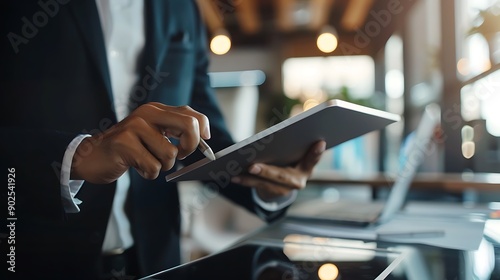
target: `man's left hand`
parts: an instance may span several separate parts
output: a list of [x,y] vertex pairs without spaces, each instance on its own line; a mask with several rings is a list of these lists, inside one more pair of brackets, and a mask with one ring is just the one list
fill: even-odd
[[255,188],[260,198],[264,200],[271,200],[278,197],[288,195],[293,190],[300,190],[304,188],[315,166],[319,161],[325,149],[326,145],[326,141],[319,141],[311,146],[308,151],[303,157],[295,166],[281,167],[260,163],[252,164],[247,171],[252,175],[241,175],[232,178],[232,182]]

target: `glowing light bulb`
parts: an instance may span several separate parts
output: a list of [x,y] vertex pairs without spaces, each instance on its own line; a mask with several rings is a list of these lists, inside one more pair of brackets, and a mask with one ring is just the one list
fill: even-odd
[[318,277],[322,280],[333,280],[337,279],[338,275],[339,275],[339,271],[336,265],[330,263],[326,263],[322,265],[321,266],[318,270]]
[[323,32],[325,33],[320,34],[317,39],[317,46],[319,50],[325,53],[330,53],[334,51],[337,48],[338,44],[338,40],[336,36],[332,33],[328,32]]
[[213,37],[210,44],[210,48],[212,52],[218,55],[222,55],[227,53],[230,50],[231,46],[231,41],[228,35],[224,34],[220,34]]

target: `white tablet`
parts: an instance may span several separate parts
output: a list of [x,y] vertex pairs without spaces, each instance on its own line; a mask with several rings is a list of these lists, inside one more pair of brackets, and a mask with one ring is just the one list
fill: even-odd
[[387,125],[400,120],[399,116],[394,114],[354,104],[340,100],[329,100],[312,108],[268,128],[248,138],[215,153],[217,159],[213,161],[205,158],[182,168],[166,176],[166,181],[212,180],[224,185],[229,183],[231,177],[247,172],[248,167],[253,163],[263,163],[284,166],[292,164],[302,158],[312,144],[320,140],[325,140],[327,149],[372,131],[384,128]]

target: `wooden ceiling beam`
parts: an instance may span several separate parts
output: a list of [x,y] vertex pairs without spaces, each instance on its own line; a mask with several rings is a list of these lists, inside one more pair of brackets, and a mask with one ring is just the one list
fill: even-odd
[[218,30],[225,28],[222,20],[222,17],[219,12],[215,4],[210,0],[197,0],[198,5],[201,11],[202,16],[210,32],[213,34]]
[[291,31],[294,27],[293,17],[292,15],[294,11],[295,1],[296,0],[277,0],[275,1],[276,17],[276,24],[277,28],[281,31]]
[[261,25],[261,21],[259,17],[258,8],[259,2],[254,0],[239,1],[241,2],[236,6],[237,16],[238,22],[243,32],[249,34],[254,34],[260,31]]
[[362,27],[366,20],[368,14],[373,5],[373,0],[350,0],[347,6],[343,16],[341,20],[341,24],[342,28],[348,31],[354,31]]
[[318,30],[327,24],[332,6],[334,4],[334,0],[311,0],[309,5],[311,13],[311,20],[308,26],[311,30]]

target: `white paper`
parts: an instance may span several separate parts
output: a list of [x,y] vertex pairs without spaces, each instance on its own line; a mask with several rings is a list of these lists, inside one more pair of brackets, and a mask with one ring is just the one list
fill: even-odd
[[350,238],[354,239],[375,240],[377,239],[377,234],[375,230],[370,229],[358,228],[343,226],[326,225],[318,223],[317,225],[305,224],[306,223],[296,222],[287,221],[282,224],[283,229],[287,230],[296,231],[305,234],[309,234],[327,237]]
[[[379,239],[387,241],[405,243],[417,243],[430,245],[445,248],[464,250],[477,250],[482,239],[485,223],[485,219],[475,215],[465,216],[461,216],[453,218],[449,217],[444,218],[437,216],[433,217],[427,216],[420,216],[404,214],[399,214],[390,221],[377,227],[376,231],[379,235]],[[442,236],[430,237],[396,237],[384,238],[382,233],[405,232],[433,232],[438,231],[443,232]]]
[[[381,240],[400,243],[416,243],[429,245],[446,248],[471,251],[477,250],[482,239],[486,220],[486,217],[484,209],[479,210],[475,209],[469,209],[459,206],[450,208],[448,205],[442,209],[438,205],[418,204],[408,208],[408,211],[398,213],[393,219],[383,224],[376,226],[362,228],[327,224],[319,222],[313,226],[309,223],[305,223],[286,221],[283,225],[284,229],[309,234],[332,237],[347,238],[370,240]],[[439,232],[443,234],[434,236],[418,237],[419,233],[428,233],[431,232]],[[406,236],[394,236],[386,237],[388,233],[399,233]],[[416,233],[414,237],[409,236],[413,233]]]

